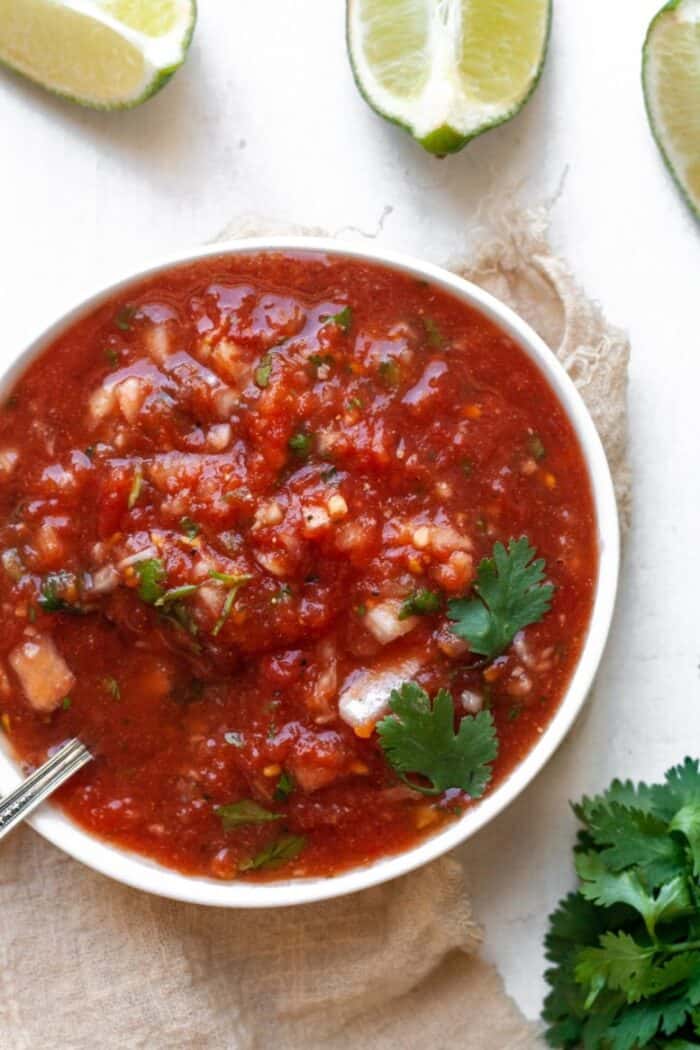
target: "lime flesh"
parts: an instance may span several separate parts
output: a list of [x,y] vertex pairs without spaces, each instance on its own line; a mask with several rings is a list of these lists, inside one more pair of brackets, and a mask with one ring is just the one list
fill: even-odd
[[0,0],[0,62],[50,90],[88,106],[111,109],[133,106],[151,96],[184,61],[194,28],[196,9],[194,0],[32,0]]
[[696,215],[700,218],[700,0],[672,0],[652,21],[645,45],[643,73],[645,97],[652,130],[668,167]]
[[480,133],[512,117],[522,107],[536,85],[545,57],[551,17],[551,0],[348,0],[347,21],[349,55],[355,78],[365,99],[378,113],[403,126],[430,152],[441,154],[456,151]]

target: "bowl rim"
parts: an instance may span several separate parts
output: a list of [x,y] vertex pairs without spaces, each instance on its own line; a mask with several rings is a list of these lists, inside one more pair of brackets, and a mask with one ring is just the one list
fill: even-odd
[[[588,470],[598,529],[599,564],[590,623],[581,654],[561,703],[535,746],[490,795],[452,824],[407,850],[333,876],[255,883],[228,881],[182,874],[97,837],[79,827],[54,806],[43,806],[28,819],[31,826],[50,842],[89,867],[131,887],[176,900],[213,906],[248,908],[289,906],[319,901],[360,891],[398,877],[434,860],[469,839],[514,801],[547,763],[570,730],[586,700],[604,650],[613,615],[618,582],[620,553],[619,521],[612,478],[601,440],[580,394],[554,354],[539,335],[509,307],[488,292],[440,266],[375,244],[359,244],[329,237],[295,235],[242,238],[169,253],[100,286],[73,303],[16,355],[0,375],[0,395],[4,394],[46,346],[71,325],[105,301],[145,279],[174,268],[207,259],[237,255],[275,252],[337,256],[378,265],[428,281],[480,311],[513,339],[540,370],[566,414],[577,436]],[[7,793],[22,780],[8,746],[0,740],[0,790]]]

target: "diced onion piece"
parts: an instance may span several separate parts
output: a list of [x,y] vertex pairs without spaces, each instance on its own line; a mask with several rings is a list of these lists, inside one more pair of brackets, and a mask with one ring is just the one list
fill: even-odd
[[35,541],[37,550],[41,558],[42,565],[46,567],[55,567],[64,559],[65,553],[64,545],[55,527],[48,522],[44,522],[37,531]]
[[121,412],[129,424],[133,424],[138,417],[141,408],[148,393],[148,386],[140,378],[130,377],[119,383],[116,389],[116,396]]
[[279,504],[275,501],[262,504],[258,507],[255,513],[253,529],[257,529],[278,524],[283,520],[283,511]]
[[171,352],[171,339],[169,330],[167,324],[159,324],[149,328],[146,333],[146,345],[148,353],[155,362],[160,365],[164,363]]
[[482,695],[474,691],[468,690],[464,690],[460,696],[460,701],[463,711],[467,714],[475,715],[483,709],[484,703],[484,699]]
[[348,678],[341,689],[338,704],[340,717],[360,735],[369,735],[375,723],[388,712],[391,693],[416,674],[421,666],[421,661],[413,656],[379,670],[361,670],[353,672]]
[[56,709],[74,686],[76,680],[50,636],[37,633],[30,639],[22,643],[12,650],[8,657],[10,665],[19,679],[23,691],[28,702],[37,711],[47,713]]
[[5,480],[11,476],[19,460],[19,453],[13,449],[4,449],[0,451],[0,480]]
[[119,583],[120,578],[118,573],[114,566],[110,565],[106,565],[95,572],[92,576],[91,584],[88,589],[90,593],[98,595],[111,593],[116,588]]
[[158,552],[154,546],[150,545],[149,546],[121,560],[118,565],[119,569],[123,569],[138,562],[158,557]]
[[330,497],[327,503],[327,508],[329,515],[332,520],[338,520],[344,518],[348,512],[348,507],[344,498],[341,494],[337,493]]
[[303,524],[303,532],[306,538],[312,538],[326,531],[330,524],[330,519],[328,511],[323,507],[312,505],[308,505],[303,508],[302,518]]
[[403,619],[399,618],[402,604],[399,600],[389,599],[374,606],[368,610],[364,619],[364,624],[380,644],[385,645],[410,632],[418,624],[418,618],[414,616],[409,616]]
[[113,412],[115,405],[116,394],[114,387],[108,387],[101,386],[94,391],[89,400],[88,404],[90,417],[92,425],[96,425]]
[[232,433],[231,425],[228,423],[213,424],[208,430],[207,435],[207,446],[213,451],[217,452],[222,451],[227,447],[230,442]]

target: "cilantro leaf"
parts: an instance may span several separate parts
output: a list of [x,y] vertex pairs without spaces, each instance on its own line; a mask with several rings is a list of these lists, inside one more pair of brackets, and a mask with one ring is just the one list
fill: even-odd
[[[436,694],[432,707],[427,693],[414,682],[406,682],[397,690],[392,691],[390,701],[391,714],[378,723],[377,728],[380,743],[388,761],[403,781],[424,794],[437,795],[450,788],[459,788],[475,799],[482,796],[491,778],[490,764],[495,759],[498,749],[495,725],[491,713],[485,710],[474,716],[466,716],[461,719],[458,730],[454,732],[455,712],[451,694],[443,689]],[[420,775],[430,781],[431,787],[421,786],[407,779],[408,774]]]
[[138,595],[144,602],[154,605],[163,597],[165,590],[163,583],[166,578],[165,568],[160,560],[156,558],[150,558],[135,563],[133,567],[139,578]]
[[242,800],[235,803],[217,806],[215,810],[216,814],[221,820],[223,830],[227,831],[239,826],[272,822],[281,819],[282,815],[271,812],[252,800]]
[[469,643],[472,652],[493,659],[508,647],[519,630],[542,619],[551,606],[553,585],[545,583],[545,562],[541,559],[535,560],[536,551],[530,546],[527,538],[523,536],[519,540],[510,539],[507,550],[500,541],[495,544],[492,557],[482,560],[477,570],[476,598],[452,599],[448,604],[448,618],[454,622],[453,632]]
[[582,882],[580,891],[585,898],[603,906],[619,903],[627,904],[641,915],[650,935],[654,936],[657,923],[675,918],[687,909],[691,902],[685,877],[680,876],[671,880],[662,887],[656,897],[652,897],[646,890],[640,877],[634,870],[612,873],[597,852],[579,854],[576,860],[576,870]]
[[608,803],[602,802],[595,807],[587,799],[574,809],[578,816],[587,821],[591,844],[601,848],[601,856],[607,866],[613,871],[620,871],[632,865],[638,865],[647,885],[653,889],[685,871],[686,859],[684,849],[679,841],[669,835],[666,823],[651,813],[628,807],[614,801]]
[[589,991],[585,1006],[590,1007],[599,993],[605,988],[623,991],[627,996],[629,1002],[637,1002],[641,997],[644,983],[652,969],[655,950],[654,945],[639,945],[627,932],[608,932],[600,937],[599,946],[584,948],[577,956],[575,975],[578,983],[587,987]]
[[670,824],[670,830],[679,832],[686,837],[693,856],[693,873],[696,877],[700,876],[700,801],[689,803],[681,808],[676,814]]
[[302,851],[306,843],[306,837],[289,834],[276,839],[267,847],[251,858],[242,862],[239,866],[240,871],[276,868],[297,857]]

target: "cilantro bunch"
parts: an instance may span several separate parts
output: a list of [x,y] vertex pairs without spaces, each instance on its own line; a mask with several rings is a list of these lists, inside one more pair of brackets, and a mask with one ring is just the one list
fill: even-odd
[[684,763],[668,771],[663,784],[649,785],[615,781],[603,795],[584,799],[574,809],[584,826],[576,850],[576,868],[580,881],[579,891],[565,898],[551,917],[546,943],[548,959],[555,965],[545,974],[551,987],[542,1015],[548,1023],[547,1040],[552,1047],[592,1050],[686,1050],[700,1047],[700,763],[687,757]]

